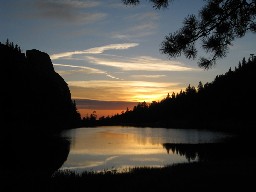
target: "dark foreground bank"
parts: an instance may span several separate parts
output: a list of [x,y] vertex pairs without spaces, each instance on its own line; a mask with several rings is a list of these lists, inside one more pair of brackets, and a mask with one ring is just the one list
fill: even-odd
[[[122,173],[117,173],[113,171],[106,171],[101,173],[87,172],[80,174],[70,171],[58,171],[49,179],[37,183],[36,185],[24,189],[31,189],[35,191],[65,192],[90,191],[141,191],[182,191],[234,191],[232,190],[241,191],[255,191],[255,170],[256,172],[255,158],[252,159],[249,159],[244,162],[234,160],[233,162],[203,162],[184,164],[180,164],[169,166],[162,168],[139,168],[131,169],[130,172]],[[17,186],[17,183],[12,183],[9,189],[22,189]]]

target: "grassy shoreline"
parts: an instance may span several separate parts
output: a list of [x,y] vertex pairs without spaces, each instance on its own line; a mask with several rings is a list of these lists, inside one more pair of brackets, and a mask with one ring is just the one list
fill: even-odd
[[128,172],[120,173],[113,171],[107,171],[98,173],[94,172],[83,172],[82,174],[78,174],[72,171],[59,171],[54,174],[50,180],[48,191],[53,191],[92,191],[161,191],[165,190],[176,191],[216,191],[225,190],[229,191],[234,190],[239,190],[246,191],[255,188],[254,181],[256,171],[255,158],[251,158],[243,162],[235,160],[231,162],[224,161],[204,162],[185,163],[172,165],[161,168],[151,168],[147,167],[143,168],[136,168],[132,169]]
[[[238,154],[237,158],[224,159],[211,161],[203,161],[188,163],[175,164],[159,168],[152,168],[148,167],[138,168],[133,168],[126,172],[107,171],[99,172],[87,172],[77,173],[71,170],[57,171],[50,177],[46,177],[40,176],[40,172],[31,172],[27,171],[21,172],[13,172],[8,175],[1,173],[0,179],[2,183],[1,188],[3,192],[8,191],[64,192],[78,192],[86,191],[101,192],[109,191],[113,192],[120,191],[124,192],[133,191],[145,192],[156,191],[172,191],[176,192],[185,191],[195,191],[199,192],[204,191],[254,191],[255,185],[256,163],[255,165],[256,159],[255,155],[249,157],[243,158]],[[243,151],[238,151],[238,153]]]

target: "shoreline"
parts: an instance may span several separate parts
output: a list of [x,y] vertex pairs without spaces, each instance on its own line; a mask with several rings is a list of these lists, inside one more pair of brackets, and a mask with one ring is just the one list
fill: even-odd
[[160,191],[164,190],[179,191],[186,191],[190,190],[194,191],[217,191],[225,189],[229,191],[237,189],[246,190],[254,186],[254,175],[256,170],[255,157],[244,162],[238,161],[226,162],[228,161],[201,162],[185,163],[170,165],[162,168],[152,168],[148,167],[142,168],[136,168],[132,169],[128,172],[122,173],[118,173],[114,171],[107,171],[98,173],[94,172],[84,172],[80,174],[71,171],[57,172],[51,179],[50,185],[52,187],[50,191],[70,191],[69,189],[73,189],[72,191],[88,190],[89,189],[95,191]]

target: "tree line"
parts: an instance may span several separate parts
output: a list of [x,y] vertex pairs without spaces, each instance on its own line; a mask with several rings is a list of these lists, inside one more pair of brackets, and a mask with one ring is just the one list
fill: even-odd
[[131,110],[128,109],[121,114],[117,114],[111,117],[100,117],[98,124],[103,125],[131,125],[142,126],[161,127],[184,128],[221,129],[241,130],[250,129],[255,126],[253,111],[255,108],[255,96],[254,89],[255,85],[256,59],[252,54],[251,56],[247,61],[244,57],[242,60],[234,70],[230,68],[224,75],[217,75],[211,83],[206,83],[204,84],[200,81],[197,87],[189,85],[185,90],[182,90],[178,93],[168,94],[165,98],[158,102],[154,100],[152,103],[140,102]]

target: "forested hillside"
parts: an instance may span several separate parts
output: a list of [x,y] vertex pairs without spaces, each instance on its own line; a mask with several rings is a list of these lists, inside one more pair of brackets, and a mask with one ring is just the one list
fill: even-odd
[[128,110],[121,114],[106,118],[104,117],[100,118],[100,124],[149,126],[158,127],[187,128],[225,129],[240,130],[246,130],[255,127],[254,111],[255,109],[255,92],[254,90],[256,82],[255,74],[256,70],[256,61],[255,57],[248,60],[247,62],[245,58],[233,70],[229,69],[229,71],[222,75],[218,75],[211,83],[202,84],[200,81],[197,87],[189,85],[185,90],[181,90],[180,93],[176,93],[168,94],[167,97],[159,102],[148,103],[144,102],[140,103],[131,110]]

